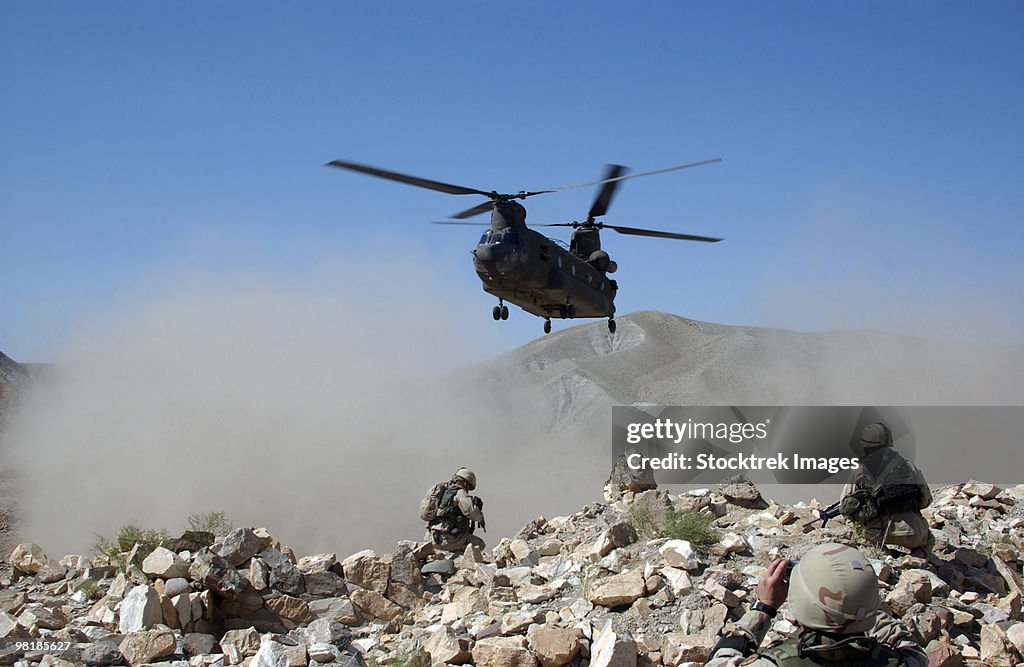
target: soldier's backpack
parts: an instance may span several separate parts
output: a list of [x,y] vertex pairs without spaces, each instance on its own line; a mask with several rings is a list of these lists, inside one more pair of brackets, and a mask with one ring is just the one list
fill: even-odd
[[818,667],[829,664],[866,667],[896,667],[903,664],[895,650],[868,637],[859,636],[825,647],[813,647],[801,646],[797,642],[787,641],[770,647],[760,652],[760,656],[782,667]]
[[447,516],[452,508],[452,500],[459,487],[449,481],[445,481],[433,485],[422,500],[420,506],[420,519],[426,522],[433,523]]

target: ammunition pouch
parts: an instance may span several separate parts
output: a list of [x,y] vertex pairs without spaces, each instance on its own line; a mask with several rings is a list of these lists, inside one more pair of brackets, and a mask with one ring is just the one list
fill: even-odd
[[878,505],[875,502],[871,494],[866,490],[861,489],[844,497],[840,503],[840,510],[844,517],[851,520],[863,523],[870,521],[878,517],[880,513]]

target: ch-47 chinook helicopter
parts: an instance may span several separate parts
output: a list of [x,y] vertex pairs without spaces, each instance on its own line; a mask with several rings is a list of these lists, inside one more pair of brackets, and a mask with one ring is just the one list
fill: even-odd
[[[472,252],[474,266],[486,292],[498,298],[499,304],[491,310],[494,320],[506,320],[509,315],[507,301],[544,320],[544,333],[551,333],[551,318],[607,318],[610,333],[616,330],[614,301],[619,285],[607,275],[616,272],[617,265],[601,247],[599,230],[607,228],[623,234],[714,243],[723,239],[606,224],[595,219],[606,214],[618,184],[623,180],[698,166],[720,161],[716,158],[630,175],[622,165],[609,165],[602,180],[544,190],[502,194],[430,180],[342,160],[334,160],[327,165],[451,194],[485,196],[486,201],[451,216],[452,220],[434,223],[470,225],[487,224],[461,221],[491,210],[491,223]],[[602,185],[585,220],[537,225],[548,227],[573,227],[569,246],[526,227],[526,208],[516,201],[536,195],[592,186]]]

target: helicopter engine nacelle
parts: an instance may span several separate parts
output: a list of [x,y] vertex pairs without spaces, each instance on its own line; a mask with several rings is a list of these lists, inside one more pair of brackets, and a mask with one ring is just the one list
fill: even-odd
[[608,253],[602,250],[596,250],[589,256],[588,263],[600,271],[607,273],[614,273],[617,268],[617,264],[609,257]]

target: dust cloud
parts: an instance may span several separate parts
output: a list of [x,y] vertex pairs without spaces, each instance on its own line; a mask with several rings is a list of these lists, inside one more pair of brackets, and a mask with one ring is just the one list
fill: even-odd
[[398,539],[422,539],[418,503],[426,490],[464,464],[477,470],[491,535],[513,532],[538,509],[539,502],[519,502],[516,490],[540,463],[521,443],[542,439],[514,404],[489,405],[469,392],[448,391],[446,379],[456,368],[486,356],[497,335],[489,319],[452,317],[470,307],[462,284],[456,290],[398,261],[370,266],[340,261],[323,265],[302,279],[283,279],[253,271],[183,272],[156,280],[159,286],[138,289],[128,302],[102,308],[57,355],[60,370],[23,400],[4,438],[4,455],[17,476],[23,536],[41,544],[48,553],[84,553],[98,534],[111,536],[126,523],[181,532],[190,514],[224,510],[236,525],[268,526],[272,534],[304,554],[319,551],[390,550]]

